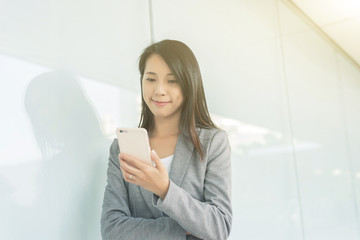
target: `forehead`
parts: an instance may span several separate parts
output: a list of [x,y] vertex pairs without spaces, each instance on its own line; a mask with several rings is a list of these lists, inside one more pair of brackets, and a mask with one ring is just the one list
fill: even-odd
[[145,65],[145,75],[147,72],[160,73],[167,73],[165,74],[171,73],[171,71],[168,66],[164,59],[158,54],[151,54],[147,59]]

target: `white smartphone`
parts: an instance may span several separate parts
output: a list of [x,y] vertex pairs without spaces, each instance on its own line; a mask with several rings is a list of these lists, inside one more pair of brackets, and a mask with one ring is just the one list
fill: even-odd
[[124,153],[130,155],[139,159],[151,165],[150,147],[148,135],[147,130],[143,128],[117,128],[116,133],[120,150],[120,153]]

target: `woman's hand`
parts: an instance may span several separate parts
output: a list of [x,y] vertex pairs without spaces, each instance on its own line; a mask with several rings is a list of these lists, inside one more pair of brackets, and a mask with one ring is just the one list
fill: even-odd
[[146,163],[129,155],[125,154],[119,154],[120,167],[125,181],[138,185],[142,187],[147,190],[152,192],[158,196],[159,196],[163,201],[168,191],[169,185],[169,179],[167,170],[165,166],[160,159],[153,149],[151,152],[151,159],[155,164],[155,166]]

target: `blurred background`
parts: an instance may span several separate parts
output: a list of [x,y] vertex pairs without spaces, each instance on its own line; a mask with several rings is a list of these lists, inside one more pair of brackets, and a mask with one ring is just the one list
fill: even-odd
[[0,239],[100,239],[100,212],[105,184],[109,148],[117,127],[137,127],[140,109],[140,94],[137,60],[143,49],[152,42],[167,39],[175,39],[185,42],[197,56],[202,72],[209,109],[215,122],[228,132],[232,149],[233,183],[233,225],[230,239],[270,240],[347,240],[360,239],[359,207],[360,201],[360,0],[354,0],[181,0],[106,0],[47,1],[43,0],[0,0],[0,201]]

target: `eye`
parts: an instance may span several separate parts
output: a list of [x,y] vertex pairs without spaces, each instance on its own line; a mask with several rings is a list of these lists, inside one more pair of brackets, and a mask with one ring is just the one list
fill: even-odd
[[178,83],[178,80],[168,80],[169,83]]
[[152,82],[156,80],[152,78],[146,78],[146,80]]

